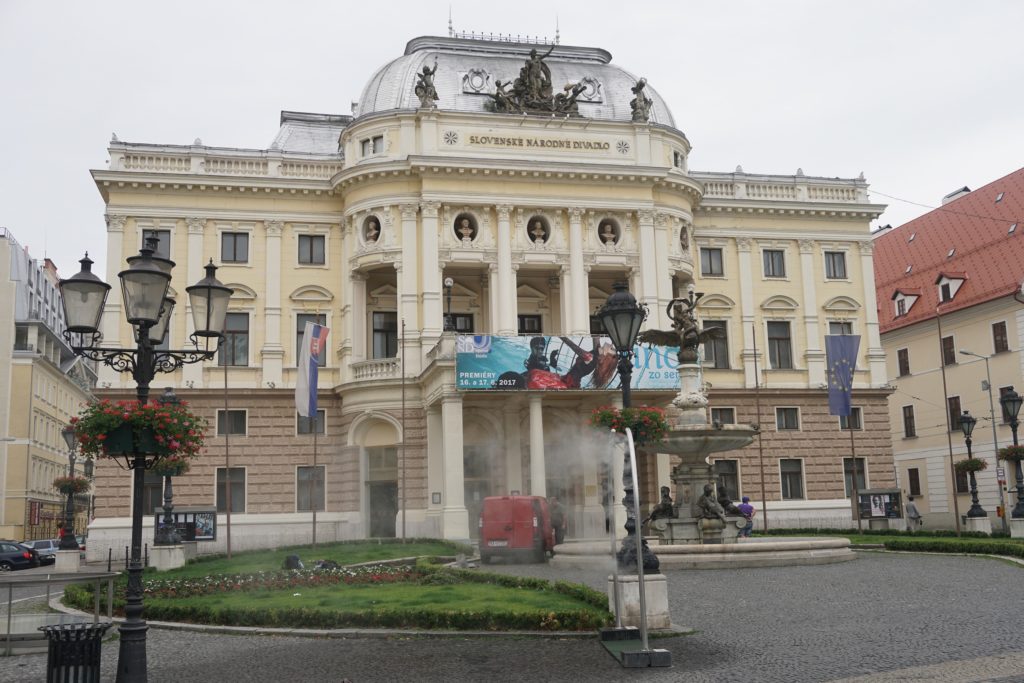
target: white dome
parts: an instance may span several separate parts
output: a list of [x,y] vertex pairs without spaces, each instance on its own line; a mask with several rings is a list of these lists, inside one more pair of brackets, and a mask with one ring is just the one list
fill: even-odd
[[[493,99],[488,96],[495,91],[495,81],[510,81],[516,79],[532,49],[544,55],[552,46],[491,40],[436,37],[418,37],[409,42],[404,55],[378,69],[364,89],[358,104],[357,117],[377,112],[420,107],[415,91],[418,73],[425,66],[432,68],[436,59],[437,70],[433,80],[439,99],[436,103],[437,109],[485,113],[485,104]],[[640,79],[611,63],[611,54],[602,49],[556,45],[544,61],[550,69],[552,85],[557,93],[567,83],[583,82],[588,85],[577,101],[581,118],[632,121],[630,102],[635,96],[630,90]],[[650,122],[676,127],[666,102],[648,85],[644,91],[653,103],[650,113]]]

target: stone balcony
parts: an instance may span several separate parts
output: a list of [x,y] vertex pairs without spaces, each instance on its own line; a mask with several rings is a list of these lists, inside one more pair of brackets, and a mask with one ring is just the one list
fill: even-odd
[[396,380],[401,379],[401,359],[396,357],[370,360],[352,363],[350,367],[353,381]]

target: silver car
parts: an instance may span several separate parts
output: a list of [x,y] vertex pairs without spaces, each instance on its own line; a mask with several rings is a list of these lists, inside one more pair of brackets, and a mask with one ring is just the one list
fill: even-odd
[[59,548],[60,543],[59,539],[50,539],[46,540],[24,541],[20,544],[33,549],[37,551],[41,565],[54,564],[56,560],[56,553]]

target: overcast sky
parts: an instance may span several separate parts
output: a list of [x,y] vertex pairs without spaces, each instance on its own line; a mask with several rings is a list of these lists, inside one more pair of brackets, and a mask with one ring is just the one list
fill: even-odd
[[[965,184],[975,189],[1024,165],[1024,3],[1013,0],[784,2],[734,0],[625,2],[554,0],[486,3],[455,0],[450,3],[456,30],[553,36],[558,15],[562,44],[605,47],[616,64],[647,80],[663,96],[692,144],[691,169],[731,172],[739,164],[748,172],[853,177],[864,171],[875,201],[890,205],[879,223],[900,225],[928,210],[882,194],[934,207],[943,195]],[[76,260],[88,249],[104,273],[105,209],[88,170],[105,168],[111,132],[128,142],[189,144],[197,137],[210,146],[267,148],[276,133],[280,110],[347,114],[374,69],[403,53],[406,42],[419,35],[447,35],[449,2],[358,2],[232,0],[164,2],[0,0],[0,91],[5,153],[0,168],[0,220],[37,259],[48,254],[66,278],[78,270]]]

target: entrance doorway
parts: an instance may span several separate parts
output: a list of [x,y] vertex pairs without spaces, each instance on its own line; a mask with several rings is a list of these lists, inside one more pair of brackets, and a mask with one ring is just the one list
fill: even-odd
[[482,502],[485,497],[492,495],[492,487],[489,456],[483,446],[464,446],[464,499],[469,521],[470,537],[476,540],[479,536],[479,518],[482,506]]
[[393,481],[386,482],[372,482],[368,484],[368,499],[370,515],[369,526],[369,536],[375,538],[392,538],[396,536],[396,519],[398,508],[398,491],[397,482]]

